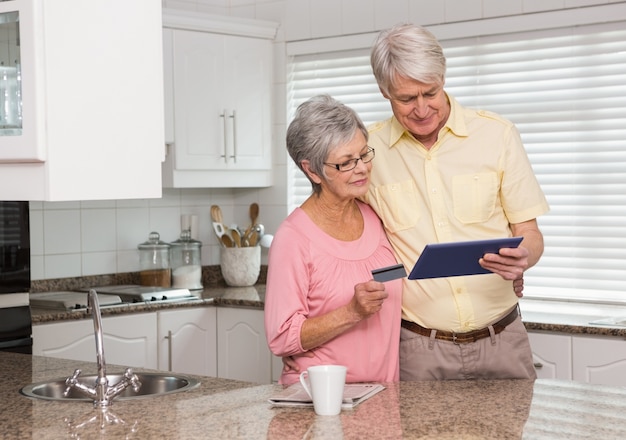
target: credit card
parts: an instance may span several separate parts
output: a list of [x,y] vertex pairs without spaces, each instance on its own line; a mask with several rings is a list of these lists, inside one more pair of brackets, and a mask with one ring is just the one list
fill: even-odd
[[375,281],[382,282],[390,281],[395,279],[402,278],[407,276],[406,270],[402,264],[398,264],[390,266],[372,270],[372,274]]

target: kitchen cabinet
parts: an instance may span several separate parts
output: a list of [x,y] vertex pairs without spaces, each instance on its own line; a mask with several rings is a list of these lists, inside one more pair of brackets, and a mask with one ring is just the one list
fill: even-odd
[[199,14],[189,15],[181,12],[165,11],[164,16],[163,45],[166,127],[173,127],[173,134],[167,134],[169,140],[166,159],[163,165],[163,186],[168,187],[265,187],[272,185],[272,105],[271,101],[272,81],[272,41],[276,32],[276,23],[221,17],[203,16]]
[[[164,310],[153,313],[126,314],[102,317],[105,357],[106,363],[137,368],[152,368],[186,374],[194,374],[268,384],[277,381],[282,369],[282,359],[272,356],[267,345],[264,330],[264,310],[229,307],[214,307],[210,306]],[[33,325],[33,354],[43,356],[95,362],[96,354],[93,321],[89,318]]]
[[626,369],[626,341],[620,338],[585,335],[586,336],[571,336],[567,334],[528,331],[535,364],[541,366],[536,369],[539,378],[574,380],[588,383],[618,386],[626,386],[626,377],[624,373]]
[[620,338],[579,336],[572,336],[573,354],[573,380],[595,384],[601,384],[617,386],[626,386],[626,341]]
[[196,308],[183,309],[164,311],[159,311],[157,317],[159,352],[158,369],[182,373],[217,377],[217,364],[216,307],[202,307]]
[[272,383],[272,358],[266,340],[264,328],[264,314],[262,310],[239,308],[226,308],[218,307],[217,312],[217,345],[218,377],[231,379],[242,380],[259,383]]
[[[157,369],[157,365],[156,314],[152,313],[137,314],[102,317],[102,325],[104,337],[104,353],[107,364],[116,364],[124,367],[145,368]],[[96,350],[93,321],[89,319],[82,320],[70,320],[38,325],[33,325],[33,354],[42,356],[96,362]]]
[[150,0],[54,0],[13,0],[0,3],[0,13],[19,12],[20,79],[22,92],[21,113],[23,120],[21,134],[0,134],[0,200],[87,200],[161,197],[161,168],[165,152],[163,127],[164,123],[162,21],[161,3]]
[[528,332],[531,347],[533,355],[533,360],[538,378],[543,379],[555,379],[572,380],[572,345],[571,336],[567,335],[559,334]]

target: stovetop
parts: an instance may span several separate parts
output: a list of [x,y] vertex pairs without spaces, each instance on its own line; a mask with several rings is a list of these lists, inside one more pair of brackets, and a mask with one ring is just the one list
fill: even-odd
[[110,285],[108,286],[98,286],[89,288],[81,289],[81,291],[87,292],[93,288],[99,294],[111,294],[119,296],[123,302],[149,302],[174,300],[198,298],[192,295],[188,289],[165,287],[158,287],[134,285]]
[[115,285],[113,286],[99,286],[69,291],[34,293],[30,294],[30,303],[32,307],[71,311],[78,311],[87,309],[87,292],[93,288],[98,294],[98,301],[101,308],[117,307],[122,306],[192,301],[200,301],[200,298],[190,293],[188,289],[156,287],[133,285]]
[[[61,291],[59,292],[30,293],[30,305],[34,307],[58,310],[77,310],[86,309],[88,300],[86,292]],[[102,294],[98,293],[98,301],[101,307],[115,304],[119,305],[124,303],[118,295]]]

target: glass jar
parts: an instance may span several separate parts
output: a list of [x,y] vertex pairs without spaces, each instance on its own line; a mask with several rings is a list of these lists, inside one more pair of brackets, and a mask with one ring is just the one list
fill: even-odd
[[148,241],[138,245],[140,256],[140,285],[145,286],[171,287],[170,245],[160,240],[160,236],[158,232],[150,232]]
[[191,238],[190,230],[187,229],[182,231],[179,239],[171,243],[172,273],[172,287],[181,288],[186,288],[190,290],[203,290],[202,279],[201,252],[202,243]]

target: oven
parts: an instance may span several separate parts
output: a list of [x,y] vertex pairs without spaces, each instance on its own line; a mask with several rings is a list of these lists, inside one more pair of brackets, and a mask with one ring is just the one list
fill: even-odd
[[29,293],[31,280],[30,271],[30,248],[29,205],[28,201],[0,201],[0,351],[10,351],[24,353],[32,353],[32,326],[29,299]]

